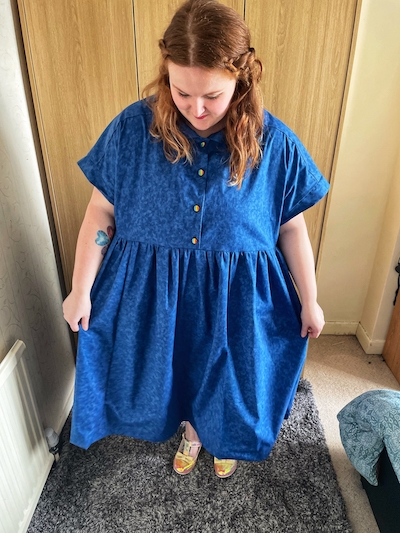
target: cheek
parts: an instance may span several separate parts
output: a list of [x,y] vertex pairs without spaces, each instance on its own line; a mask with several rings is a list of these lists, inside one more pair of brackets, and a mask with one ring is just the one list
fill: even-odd
[[171,96],[174,103],[179,110],[183,109],[184,107],[182,100],[174,91],[171,91]]
[[225,98],[219,102],[215,106],[214,110],[216,114],[220,115],[225,114],[228,110],[230,104],[230,100],[229,98]]
[[179,109],[179,104],[177,100],[177,99],[172,91],[171,92],[171,96],[173,101],[177,108],[178,107]]

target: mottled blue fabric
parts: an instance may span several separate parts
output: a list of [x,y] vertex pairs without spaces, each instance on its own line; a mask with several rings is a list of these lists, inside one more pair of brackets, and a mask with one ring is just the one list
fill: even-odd
[[345,406],[337,415],[339,421],[340,433],[343,446],[349,459],[358,472],[372,485],[378,485],[377,470],[378,459],[385,446],[394,470],[400,483],[400,392],[396,391],[379,389],[366,392],[357,397]]
[[195,161],[172,164],[165,159],[163,145],[148,134],[152,113],[144,101],[129,106],[110,124],[91,151],[79,164],[86,176],[115,207],[116,232],[92,289],[92,312],[89,330],[79,332],[75,397],[71,441],[85,449],[95,441],[110,434],[121,434],[152,441],[161,441],[172,437],[183,419],[194,425],[206,449],[215,456],[259,461],[267,457],[275,442],[283,419],[290,411],[306,352],[307,340],[301,338],[300,304],[283,256],[277,247],[280,226],[321,199],[329,187],[301,143],[286,126],[266,112],[263,157],[259,167],[246,178],[241,189],[229,185],[228,154],[223,130],[204,139],[183,123],[181,128],[193,144]]

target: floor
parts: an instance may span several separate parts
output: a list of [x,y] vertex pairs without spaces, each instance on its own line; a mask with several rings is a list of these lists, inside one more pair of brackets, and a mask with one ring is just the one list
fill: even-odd
[[399,384],[380,355],[366,355],[355,336],[341,336],[323,335],[316,339],[311,339],[304,375],[311,383],[333,463],[347,508],[349,518],[355,533],[380,533],[370,507],[369,502],[361,484],[359,475],[348,460],[340,440],[339,425],[336,416],[340,409],[357,396],[368,390],[377,389],[387,389],[400,390]]

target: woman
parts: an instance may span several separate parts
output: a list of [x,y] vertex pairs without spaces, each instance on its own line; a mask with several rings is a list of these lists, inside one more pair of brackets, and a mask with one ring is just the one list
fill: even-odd
[[[91,151],[78,164],[95,188],[78,238],[72,291],[64,303],[64,315],[74,332],[80,329],[71,441],[83,447],[113,432],[151,441],[170,439],[181,421],[186,421],[186,429],[174,460],[174,471],[185,475],[194,469],[202,444],[214,457],[214,470],[219,477],[228,477],[236,470],[237,460],[263,460],[270,454],[284,418],[289,414],[305,357],[308,337],[318,337],[324,324],[322,309],[318,306],[313,256],[302,212],[325,196],[329,187],[299,140],[286,126],[263,109],[259,88],[262,66],[250,44],[249,31],[237,12],[213,0],[189,0],[178,9],[159,44],[162,56],[159,76],[147,89],[148,98],[126,108],[107,128]],[[292,275],[300,296],[301,304],[291,279]]]

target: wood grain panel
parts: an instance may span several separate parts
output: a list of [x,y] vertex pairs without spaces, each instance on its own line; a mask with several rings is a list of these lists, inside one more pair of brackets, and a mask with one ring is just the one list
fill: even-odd
[[388,366],[400,384],[400,293],[397,298],[389,328],[383,351],[383,357]]
[[138,97],[132,0],[98,0],[89,2],[77,0],[19,0],[19,9],[30,78],[54,217],[67,290],[70,288],[77,236],[90,194],[91,188],[76,164],[77,160],[87,153],[109,121],[122,109]]
[[[137,40],[136,44],[137,50],[138,80],[139,88],[139,92],[157,76],[160,59],[160,54],[158,46],[158,41],[163,35],[173,15],[179,6],[183,3],[182,0],[170,0],[167,2],[156,0],[134,0],[135,28]],[[221,0],[222,3],[235,9],[244,18],[244,0]]]
[[[294,1],[280,0],[246,0],[246,21],[252,33],[253,45],[263,62],[264,68],[262,86],[265,107],[295,131],[307,148],[325,177],[330,178],[349,61],[357,3],[357,0],[298,0]],[[306,213],[306,219],[315,255],[318,249],[324,213],[325,200]]]
[[[124,107],[139,97],[140,92],[157,74],[159,62],[158,42],[181,0],[56,0],[18,0],[31,84],[50,194],[67,289],[70,288],[77,234],[92,189],[76,165],[76,161],[88,151],[109,121]],[[253,36],[253,43],[264,64],[263,90],[266,107],[290,126],[300,137],[325,175],[329,180],[343,97],[357,0],[295,0],[223,0],[245,17]],[[308,212],[306,218],[315,253],[320,239],[324,207],[323,203]]]

